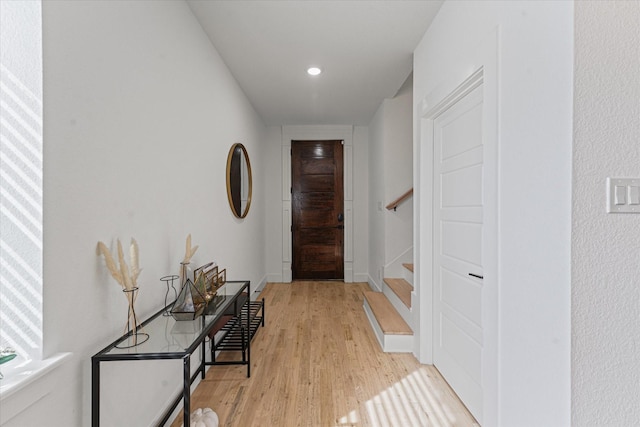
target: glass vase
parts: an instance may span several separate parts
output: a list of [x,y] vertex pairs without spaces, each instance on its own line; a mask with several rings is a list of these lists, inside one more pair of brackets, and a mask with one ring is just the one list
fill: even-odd
[[174,282],[180,277],[177,275],[168,275],[161,278],[161,281],[165,282],[166,286],[166,291],[164,303],[165,310],[164,308],[163,316],[171,316],[170,311],[169,305],[170,305],[169,299],[170,289],[173,289],[174,296],[173,297],[173,302],[177,299],[178,292],[174,286]]
[[135,301],[138,289],[137,287],[123,290],[128,301],[128,315],[124,333],[127,338],[115,347],[121,349],[134,347],[145,342],[149,339],[149,335],[139,330],[139,328],[135,311]]
[[190,262],[181,262],[180,265],[180,275],[179,273],[180,279],[179,281],[180,285],[180,289],[182,290],[186,283],[186,281],[190,279],[192,274],[192,270],[190,266]]

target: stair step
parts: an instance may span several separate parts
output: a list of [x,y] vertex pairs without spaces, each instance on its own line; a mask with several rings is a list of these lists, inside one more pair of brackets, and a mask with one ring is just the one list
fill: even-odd
[[384,278],[383,280],[387,285],[398,297],[406,307],[411,308],[411,294],[413,291],[413,286],[408,282],[404,279],[398,278]]
[[414,264],[412,263],[403,263],[402,265],[407,269],[412,272],[414,272]]
[[412,335],[413,332],[409,326],[398,313],[383,293],[379,292],[368,291],[364,293],[364,297],[367,301],[376,320],[384,334],[395,335]]

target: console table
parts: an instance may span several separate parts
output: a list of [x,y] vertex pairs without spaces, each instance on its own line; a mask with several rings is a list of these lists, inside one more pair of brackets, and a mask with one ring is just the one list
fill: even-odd
[[[205,365],[237,363],[248,365],[246,376],[250,376],[250,342],[260,323],[264,326],[264,302],[250,302],[250,281],[228,281],[219,289],[215,298],[208,306],[203,315],[192,321],[176,321],[171,317],[161,315],[171,307],[164,308],[142,323],[138,329],[149,335],[149,340],[130,348],[119,348],[131,340],[131,333],[124,335],[96,354],[92,358],[92,427],[100,427],[100,363],[111,361],[130,361],[180,359],[183,363],[182,372],[183,390],[175,399],[171,407],[166,410],[163,418],[159,425],[165,424],[182,399],[184,410],[184,426],[190,426],[190,387],[199,374],[205,379]],[[227,313],[233,314],[232,318],[223,328],[222,338],[212,343],[212,362],[206,362],[205,341],[213,331],[215,325]],[[215,350],[238,349],[242,352],[242,361],[216,362],[215,357]],[[199,348],[201,352],[201,359],[197,370],[191,375],[191,356]],[[238,308],[239,296],[247,294],[247,301]],[[258,315],[262,309],[262,316]]]

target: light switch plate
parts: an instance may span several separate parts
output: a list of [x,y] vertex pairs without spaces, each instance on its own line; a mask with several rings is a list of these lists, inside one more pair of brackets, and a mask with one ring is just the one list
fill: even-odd
[[607,213],[640,213],[640,178],[617,178],[607,177]]

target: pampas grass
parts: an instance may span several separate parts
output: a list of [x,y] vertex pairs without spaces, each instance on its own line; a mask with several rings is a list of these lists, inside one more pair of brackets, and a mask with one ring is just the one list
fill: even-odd
[[197,250],[199,246],[191,247],[191,234],[189,234],[186,239],[186,245],[185,256],[183,260],[184,265],[185,264],[189,263],[192,257],[195,253]]
[[98,242],[98,250],[105,260],[107,268],[111,275],[122,288],[128,301],[129,307],[127,324],[124,331],[131,329],[134,337],[136,337],[137,331],[137,321],[134,309],[134,303],[137,296],[137,280],[141,270],[139,266],[138,243],[132,238],[129,250],[131,269],[127,264],[125,260],[123,248],[119,238],[117,242],[118,265],[111,252],[103,242]]
[[191,234],[188,234],[186,241],[185,255],[181,263],[181,267],[179,273],[180,283],[181,289],[185,284],[188,278],[189,273],[188,272],[188,264],[190,263],[191,259],[196,252],[199,246],[192,247],[191,244],[192,244],[191,239]]
[[98,242],[98,249],[105,259],[106,265],[111,275],[124,290],[132,290],[137,287],[137,280],[141,271],[139,267],[138,244],[132,237],[130,247],[130,256],[131,270],[125,260],[122,245],[119,239],[117,241],[117,247],[119,267],[116,263],[113,256],[107,246],[102,242]]
[[100,253],[105,257],[106,265],[110,273],[117,283],[124,287],[124,282],[121,273],[116,264],[111,253],[107,247],[103,242],[98,242],[98,248]]
[[130,253],[131,275],[131,279],[135,287],[136,286],[138,277],[141,271],[139,267],[138,246],[137,241],[132,237],[130,247]]

